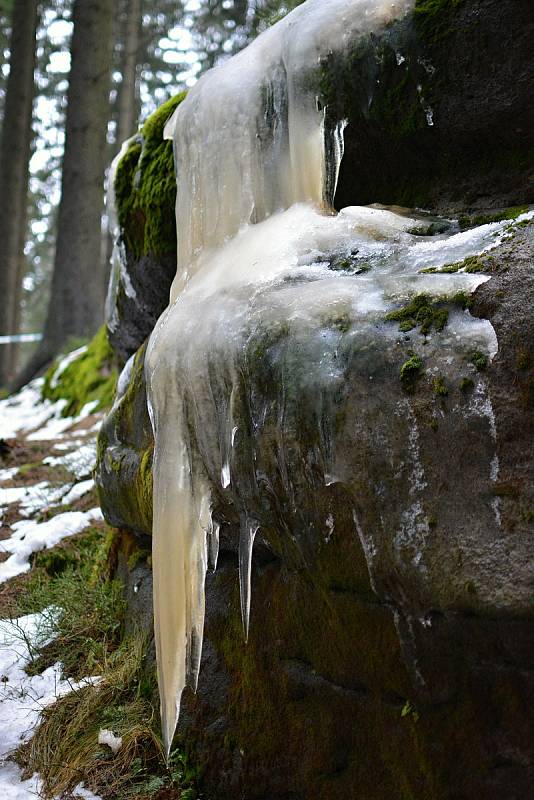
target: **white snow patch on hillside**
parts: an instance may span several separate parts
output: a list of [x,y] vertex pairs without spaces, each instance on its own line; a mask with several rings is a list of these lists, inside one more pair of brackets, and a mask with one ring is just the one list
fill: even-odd
[[8,539],[0,542],[0,552],[10,553],[9,559],[0,564],[0,583],[29,570],[31,554],[40,550],[51,548],[60,542],[63,538],[78,533],[95,521],[99,521],[103,519],[100,508],[93,508],[86,512],[66,512],[55,516],[45,522],[39,523],[32,520],[20,520],[12,525],[13,535]]
[[96,462],[96,441],[94,439],[72,451],[60,456],[50,456],[44,459],[43,463],[50,466],[63,466],[73,474],[77,479],[81,479],[91,475],[93,469]]
[[28,441],[45,441],[63,437],[68,429],[88,416],[95,411],[98,401],[87,403],[76,417],[62,417],[67,401],[63,399],[53,402],[43,399],[41,395],[44,378],[37,378],[16,394],[0,401],[0,438],[7,439],[16,437],[19,433],[26,433]]
[[[0,797],[4,800],[34,800],[40,794],[41,784],[37,773],[27,780],[22,780],[20,768],[9,759],[10,754],[23,742],[30,739],[42,709],[54,702],[58,698],[94,680],[89,678],[76,684],[61,678],[61,664],[56,664],[48,668],[40,675],[28,676],[24,670],[31,660],[33,648],[46,643],[50,638],[50,609],[38,614],[32,614],[13,620],[0,620]],[[96,796],[79,786],[73,794],[86,800],[100,800]]]

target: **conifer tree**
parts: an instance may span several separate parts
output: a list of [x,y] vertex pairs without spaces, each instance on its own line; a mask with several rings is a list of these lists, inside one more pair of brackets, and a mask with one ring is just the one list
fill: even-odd
[[[32,109],[34,94],[35,41],[38,13],[36,0],[17,0],[13,7],[10,48],[10,66],[5,98],[0,155],[0,295],[2,306],[0,317],[0,334],[15,334],[18,330],[18,311],[23,273],[24,247],[27,218],[28,175],[32,132]],[[5,385],[10,376],[10,367],[12,360],[12,345],[0,345],[0,386]]]

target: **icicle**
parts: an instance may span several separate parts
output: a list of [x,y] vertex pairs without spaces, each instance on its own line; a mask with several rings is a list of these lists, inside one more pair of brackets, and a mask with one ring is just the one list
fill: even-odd
[[[164,745],[168,756],[179,714],[182,691],[187,684],[196,691],[201,654],[204,620],[204,585],[207,562],[206,531],[210,509],[209,491],[202,481],[193,479],[182,429],[183,419],[181,415],[171,416],[159,413],[158,404],[151,401],[150,406],[157,444],[154,463],[154,497],[153,552],[155,638]],[[152,376],[157,391],[157,375]]]
[[259,222],[277,211],[305,201],[331,206],[343,149],[343,130],[346,123],[336,120],[325,126],[325,110],[318,109],[313,81],[305,77],[317,71],[320,59],[355,43],[363,36],[383,30],[392,20],[403,16],[414,6],[414,0],[307,0],[279,23],[266,31],[247,48],[218,69],[209,72],[200,79],[166,125],[165,136],[174,139],[177,182],[177,230],[181,232],[178,240],[177,273],[170,297],[174,300],[198,268],[197,257],[203,248],[216,248],[236,233],[243,224]]
[[216,572],[219,550],[219,544],[220,524],[215,522],[212,519],[208,535],[208,564],[212,572]]
[[254,542],[259,526],[257,522],[246,518],[241,525],[239,548],[239,573],[240,587],[241,611],[245,640],[248,641],[251,600],[251,576],[252,554]]

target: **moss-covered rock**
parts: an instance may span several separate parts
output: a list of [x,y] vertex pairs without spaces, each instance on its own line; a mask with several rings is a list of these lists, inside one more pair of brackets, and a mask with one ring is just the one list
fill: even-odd
[[151,255],[157,258],[176,252],[176,228],[174,214],[176,187],[172,142],[163,139],[164,125],[186,95],[182,92],[169,100],[150,116],[141,128],[140,136],[134,138],[117,166],[115,181],[115,197],[119,226],[128,252],[135,258]]
[[530,56],[534,6],[526,0],[417,0],[411,17],[390,26],[384,34],[357,45],[348,55],[331,57],[322,64],[321,98],[334,119],[345,118],[349,123],[345,131],[345,149],[336,196],[336,207],[376,202],[433,208],[475,208],[511,206],[534,201],[532,183],[528,178],[534,158],[534,111],[530,98],[531,91]]
[[138,533],[151,534],[152,526],[152,469],[153,439],[147,407],[144,371],[144,358],[146,346],[145,344],[125,367],[120,378],[115,402],[99,433],[97,451],[97,461],[95,477],[101,506],[109,522],[119,527],[126,527]]
[[106,329],[103,325],[89,344],[79,350],[79,354],[74,358],[63,356],[56,360],[46,373],[42,393],[43,398],[53,401],[64,400],[66,402],[62,412],[64,416],[73,416],[79,413],[87,403],[94,403],[94,410],[109,409],[112,404],[117,382],[117,372],[114,353],[109,343]]
[[134,137],[117,165],[114,184],[115,202],[119,232],[111,295],[108,301],[108,317],[107,324],[111,343],[122,365],[135,352],[150,333],[156,321],[168,303],[169,292],[176,267],[176,230],[175,213],[176,183],[172,142],[164,140],[163,131],[166,122],[186,95],[182,92],[163,104],[143,125],[138,136]]

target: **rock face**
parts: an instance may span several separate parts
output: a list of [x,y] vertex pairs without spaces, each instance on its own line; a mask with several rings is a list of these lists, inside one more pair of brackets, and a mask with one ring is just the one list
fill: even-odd
[[[279,408],[284,362],[274,339],[249,352],[246,391],[266,410],[256,451],[254,479],[247,473],[247,455],[236,447],[229,487],[212,474],[215,497],[214,516],[222,526],[218,570],[207,578],[206,630],[198,694],[184,694],[180,731],[200,769],[206,795],[218,800],[333,800],[341,797],[374,800],[527,800],[534,778],[534,464],[530,450],[534,429],[534,226],[532,222],[512,228],[511,237],[483,261],[490,280],[475,291],[470,315],[492,322],[499,348],[491,364],[451,347],[441,353],[438,337],[430,337],[421,369],[399,373],[425,338],[418,328],[402,332],[393,320],[377,326],[371,339],[354,340],[340,355],[344,379],[337,393],[324,399],[338,408],[333,427],[325,432],[302,347],[294,343],[291,404]],[[532,202],[533,109],[528,95],[534,10],[529,2],[426,0],[417,3],[415,16],[344,62],[323,63],[322,91],[349,119],[336,204],[425,202],[435,207],[478,208]],[[142,534],[151,534],[151,462],[153,445],[146,402],[142,347],[123,373],[118,398],[101,435],[97,479],[104,514],[112,524]],[[159,263],[157,290],[130,306],[123,302],[112,340],[124,360],[139,345],[164,306],[171,278],[165,257],[131,246],[138,234],[139,214],[122,215],[128,263],[149,283],[142,258]],[[262,521],[253,554],[250,637],[244,644],[240,617],[237,554],[240,524],[245,513]],[[281,412],[286,416],[282,443],[278,433]]]
[[[373,373],[376,407],[355,398],[369,374],[353,372],[351,415],[344,429],[353,477],[350,485],[306,485],[305,468],[292,462],[303,494],[279,510],[285,533],[265,532],[265,546],[255,551],[250,639],[244,646],[238,608],[234,522],[226,527],[227,543],[217,573],[208,579],[206,648],[197,697],[189,696],[182,730],[206,770],[205,779],[216,797],[394,798],[522,798],[528,796],[533,776],[534,716],[532,712],[534,638],[532,620],[533,463],[526,443],[532,438],[532,386],[534,359],[531,334],[532,323],[534,230],[532,225],[494,255],[491,281],[476,292],[473,313],[488,316],[496,327],[500,348],[495,360],[475,382],[491,400],[497,437],[495,450],[500,466],[499,480],[493,484],[486,471],[493,450],[490,421],[472,388],[465,394],[450,380],[448,396],[435,395],[430,377],[423,377],[413,395],[404,396],[393,375]],[[419,480],[426,484],[419,496],[425,514],[411,531],[425,539],[423,560],[436,579],[430,594],[426,575],[413,567],[409,541],[397,542],[403,556],[396,558],[392,551],[413,486],[413,432],[417,428]],[[401,419],[387,403],[394,393],[403,409]],[[283,503],[283,488],[277,484],[275,495]],[[498,502],[500,526],[493,516]]]
[[349,123],[345,135],[346,144],[336,201],[338,208],[354,203],[380,202],[422,207],[511,205],[534,201],[534,109],[530,100],[533,70],[530,46],[534,32],[534,10],[529,0],[421,0],[415,4],[414,20],[392,27],[381,40],[354,54],[342,67],[334,61],[325,67],[328,87],[348,115]]

